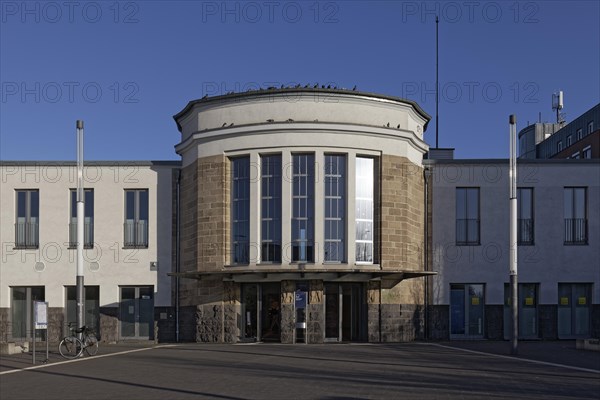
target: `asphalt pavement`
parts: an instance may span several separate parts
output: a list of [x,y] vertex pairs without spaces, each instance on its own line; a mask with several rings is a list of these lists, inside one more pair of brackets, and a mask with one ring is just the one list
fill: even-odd
[[[600,352],[576,350],[574,341],[558,341],[520,342],[518,356],[510,356],[510,343],[489,341],[453,342],[420,342],[396,344],[333,344],[311,345],[255,344],[224,345],[220,344],[166,344],[138,343],[110,345],[101,345],[99,355],[66,361],[55,351],[51,351],[48,362],[32,365],[31,353],[0,357],[0,399],[173,399],[200,398],[223,399],[459,399],[600,399]],[[43,362],[46,353],[39,352],[36,358]]]

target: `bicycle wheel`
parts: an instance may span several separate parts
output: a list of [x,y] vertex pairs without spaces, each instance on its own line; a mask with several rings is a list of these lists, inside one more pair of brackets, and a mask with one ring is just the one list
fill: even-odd
[[66,337],[60,342],[59,347],[59,352],[64,358],[71,359],[75,358],[79,356],[83,350],[83,346],[81,342],[78,338],[72,336],[70,337]]
[[91,356],[95,355],[98,351],[98,341],[94,334],[87,334],[85,338],[85,350],[88,355]]

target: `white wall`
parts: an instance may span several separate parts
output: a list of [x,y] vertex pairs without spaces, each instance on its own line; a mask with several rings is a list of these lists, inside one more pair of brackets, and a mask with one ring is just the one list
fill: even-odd
[[[433,166],[433,269],[439,273],[434,279],[434,304],[449,304],[449,288],[451,283],[485,283],[487,304],[503,304],[504,283],[508,283],[509,247],[508,161],[484,161],[454,160],[449,162],[437,161]],[[539,304],[556,304],[558,300],[558,283],[593,283],[592,303],[600,303],[600,163],[575,160],[520,162],[518,169],[518,187],[534,187],[534,212],[535,246],[518,246],[518,283],[539,283],[540,293]],[[480,231],[481,246],[455,246],[455,233],[456,187],[480,187]],[[569,186],[587,187],[588,215],[588,245],[564,245],[564,188]]]
[[[100,163],[89,163],[84,172],[85,188],[94,190],[94,248],[84,250],[84,285],[100,285],[100,306],[117,306],[119,301],[119,287],[126,285],[152,285],[155,290],[155,306],[170,305],[170,278],[166,274],[171,271],[172,201],[172,174],[173,164],[166,163],[153,165],[149,162],[104,162]],[[22,162],[0,164],[1,178],[0,240],[1,244],[0,285],[0,307],[10,307],[11,286],[45,286],[46,299],[51,307],[65,307],[65,285],[75,285],[76,269],[76,249],[68,249],[70,213],[70,190],[77,187],[75,164]],[[149,245],[147,249],[123,249],[124,197],[124,189],[149,189]],[[16,189],[39,189],[39,249],[15,249]],[[159,261],[158,272],[149,270],[152,261]],[[36,262],[44,262],[44,270],[39,272],[34,269]],[[93,272],[89,265],[96,261],[100,268]]]

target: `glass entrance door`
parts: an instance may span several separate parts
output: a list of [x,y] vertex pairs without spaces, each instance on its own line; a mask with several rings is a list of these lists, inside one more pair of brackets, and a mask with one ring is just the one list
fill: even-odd
[[[32,323],[33,301],[44,301],[45,297],[45,287],[41,286],[35,286],[33,287],[12,287],[11,315],[12,319],[12,339],[31,339],[33,330]],[[36,337],[40,338],[45,338],[45,330],[39,330]]]
[[242,284],[241,290],[242,294],[242,314],[241,341],[246,341],[251,342],[259,340],[258,332],[260,331],[259,327],[258,310],[259,309],[258,302],[259,297],[258,294],[258,284]]
[[[523,284],[518,284],[518,301],[519,299],[518,309],[519,339],[534,339],[539,337],[538,308],[538,284],[525,283]],[[512,337],[512,310],[510,304],[511,295],[509,283],[504,285],[504,338],[509,341]]]
[[365,304],[362,284],[358,283],[346,283],[342,284],[334,283],[325,283],[325,334],[326,341],[360,341],[365,340],[366,334],[365,324],[366,316],[366,308]]
[[559,293],[558,306],[558,334],[560,339],[571,338],[579,338],[589,336],[590,330],[590,322],[591,284],[586,284],[578,283],[574,284],[568,283],[559,283],[558,288]]
[[120,317],[120,336],[124,339],[149,339],[153,338],[153,313],[154,309],[153,296],[153,287],[121,287]]
[[483,284],[452,284],[450,290],[450,314],[451,338],[483,338],[484,312],[484,288]]

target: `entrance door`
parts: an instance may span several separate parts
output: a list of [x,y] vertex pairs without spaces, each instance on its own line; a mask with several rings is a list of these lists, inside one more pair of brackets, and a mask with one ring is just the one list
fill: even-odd
[[[525,283],[523,284],[518,284],[518,301],[519,299],[518,309],[519,339],[534,339],[539,337],[538,308],[537,310],[538,298],[538,284]],[[512,310],[510,304],[511,295],[509,284],[505,284],[504,321],[504,338],[509,341],[512,337]]]
[[242,325],[240,330],[241,334],[241,341],[258,341],[259,339],[258,332],[260,331],[259,326],[258,311],[259,307],[258,284],[242,284],[241,290],[242,294]]
[[558,310],[558,334],[560,339],[588,337],[590,332],[590,320],[591,284],[585,284],[579,283],[575,284],[565,283],[559,283],[558,288],[559,293]]
[[153,338],[153,312],[154,308],[153,299],[153,286],[146,287],[121,287],[120,320],[120,336],[124,339],[149,339]]
[[361,283],[346,283],[342,284],[334,283],[325,283],[325,332],[327,341],[360,341],[365,340],[366,334],[365,324],[366,316],[366,308],[364,300],[363,287]]
[[481,284],[452,284],[450,290],[450,312],[451,338],[483,338],[484,313],[484,296],[483,289],[485,287]]

